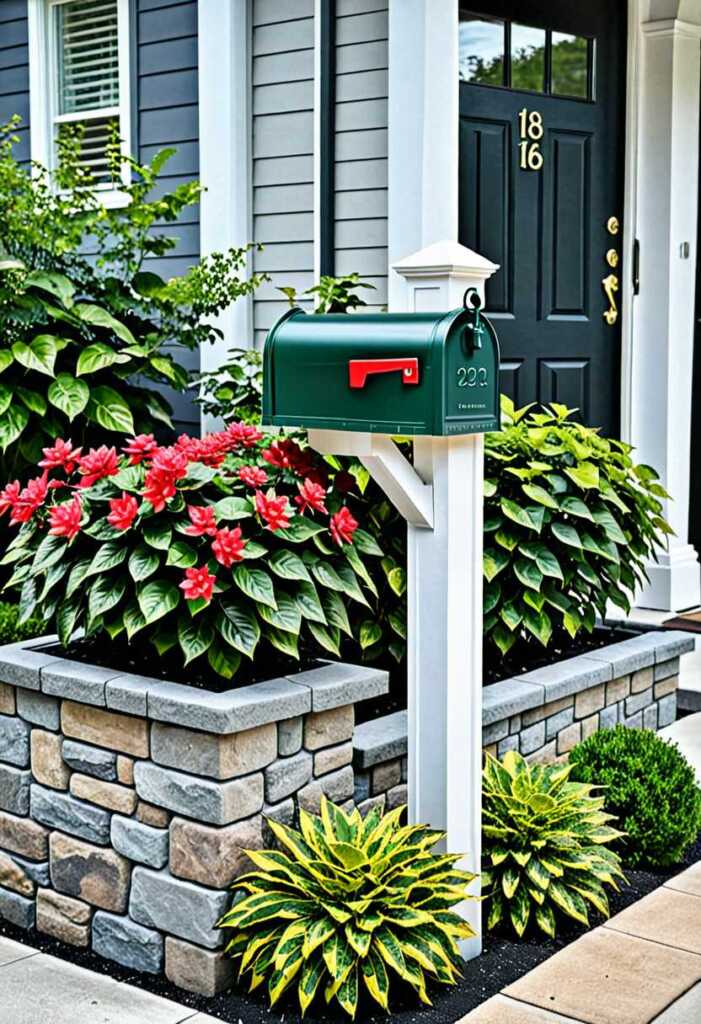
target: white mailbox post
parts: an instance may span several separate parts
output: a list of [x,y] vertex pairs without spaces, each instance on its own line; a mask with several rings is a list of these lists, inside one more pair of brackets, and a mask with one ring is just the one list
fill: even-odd
[[[388,436],[327,430],[309,430],[310,444],[321,452],[357,456],[408,523],[408,681],[409,813],[412,821],[425,822],[446,832],[449,851],[466,853],[461,867],[479,874],[481,852],[482,619],[483,435],[415,438],[413,467]],[[395,264],[393,270],[404,279],[401,306],[390,311],[417,313],[452,310],[462,305],[465,290],[474,286],[484,298],[484,283],[499,267],[456,242],[439,242]],[[466,959],[481,952],[480,904],[470,900],[457,909],[479,934],[461,945]]]

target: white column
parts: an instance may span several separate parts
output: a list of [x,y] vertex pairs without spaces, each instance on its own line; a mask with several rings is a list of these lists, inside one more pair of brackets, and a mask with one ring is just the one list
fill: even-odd
[[688,523],[694,324],[699,135],[699,87],[701,71],[701,26],[676,19],[649,21],[642,25],[638,104],[637,235],[640,240],[640,291],[634,314],[631,387],[631,442],[636,448],[635,458],[654,467],[674,500],[665,503],[665,515],[676,532],[659,563],[649,567],[650,583],[636,601],[647,608],[679,610],[701,604],[701,573],[696,552],[688,542]]
[[[198,5],[198,45],[200,57],[198,69],[200,181],[204,187],[200,205],[200,249],[202,256],[244,245],[251,240],[250,125],[249,80],[249,21],[247,0],[208,0]],[[227,349],[233,347],[249,347],[253,344],[252,323],[252,305],[250,297],[241,297],[214,321],[224,334],[223,341],[203,346],[200,356],[202,370],[217,368],[223,362]]]
[[[425,482],[433,485],[433,530],[408,524],[408,634],[409,812],[411,821],[424,822],[447,832],[446,849],[465,852],[463,867],[479,875],[481,856],[482,642],[482,530],[483,437],[479,435],[460,437],[421,438],[414,441],[414,467]],[[465,288],[476,287],[483,293],[484,282],[498,267],[455,242],[441,242],[393,266],[405,283],[404,298],[393,307],[408,312],[448,310],[461,305]],[[462,946],[465,957],[477,956],[481,950],[481,904],[468,901],[460,910],[479,935]]]

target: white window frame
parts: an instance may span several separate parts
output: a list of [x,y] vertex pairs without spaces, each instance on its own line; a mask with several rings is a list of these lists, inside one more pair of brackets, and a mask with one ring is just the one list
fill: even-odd
[[[29,83],[30,87],[30,147],[32,160],[52,170],[55,166],[54,126],[57,119],[58,85],[56,43],[52,27],[53,9],[72,0],[28,0]],[[118,20],[119,87],[120,105],[99,111],[103,116],[118,115],[124,153],[131,152],[131,88],[129,0],[117,0]],[[102,183],[94,186],[104,206],[115,207],[126,204],[126,195],[109,183]],[[85,117],[85,112],[60,116],[60,122],[79,122]],[[126,185],[129,180],[129,170],[124,166],[121,177]]]

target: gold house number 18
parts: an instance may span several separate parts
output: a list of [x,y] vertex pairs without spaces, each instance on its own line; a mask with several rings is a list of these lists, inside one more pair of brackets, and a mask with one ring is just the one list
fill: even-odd
[[530,111],[525,107],[518,113],[520,142],[519,147],[520,160],[519,164],[521,169],[527,170],[538,171],[542,168],[544,160],[539,145],[544,133],[542,115],[537,111]]

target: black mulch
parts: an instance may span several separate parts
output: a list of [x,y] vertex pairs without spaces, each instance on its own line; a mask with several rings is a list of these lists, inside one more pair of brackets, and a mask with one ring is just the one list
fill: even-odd
[[[555,941],[544,940],[535,935],[521,941],[514,941],[510,937],[489,935],[485,939],[483,955],[465,964],[464,977],[453,989],[436,988],[431,994],[434,1001],[433,1008],[416,1009],[408,999],[404,1003],[394,996],[392,1020],[400,1024],[454,1024],[464,1015],[580,936],[582,929],[564,927]],[[303,1024],[300,1015],[296,1012],[293,1000],[287,1000],[273,1011],[268,1009],[263,995],[246,996],[243,992],[233,990],[210,999],[186,993],[164,980],[125,969],[90,952],[79,950],[35,932],[28,933],[0,920],[0,934],[31,945],[43,951],[102,974],[106,974],[234,1024]],[[701,860],[701,833],[681,864],[664,871],[626,871],[629,883],[619,894],[612,893],[611,912],[615,914],[644,896],[691,864]],[[305,1017],[306,1024],[349,1021],[341,1011],[318,1011]],[[386,1024],[387,1016],[374,1012],[370,1004],[362,1004],[355,1019],[363,1024]],[[602,922],[598,919],[591,922],[593,926]]]

